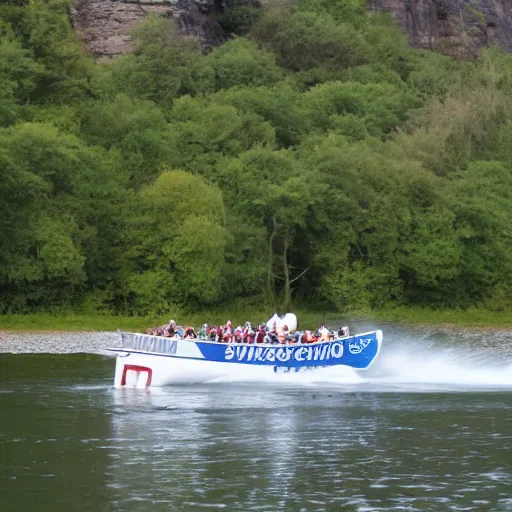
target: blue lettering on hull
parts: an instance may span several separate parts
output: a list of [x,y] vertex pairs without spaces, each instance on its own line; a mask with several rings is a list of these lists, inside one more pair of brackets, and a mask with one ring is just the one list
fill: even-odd
[[319,367],[339,365],[344,365],[362,369],[367,368],[378,354],[382,333],[378,331],[367,333],[329,342],[311,344],[262,346],[255,344],[229,344],[196,342],[199,349],[204,359],[213,361],[244,364],[273,366],[277,368],[296,368]]

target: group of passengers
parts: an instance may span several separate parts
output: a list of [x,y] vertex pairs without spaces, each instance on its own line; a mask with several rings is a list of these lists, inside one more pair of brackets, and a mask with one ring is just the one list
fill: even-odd
[[310,343],[323,342],[349,336],[349,328],[345,326],[340,327],[338,331],[332,331],[323,325],[315,331],[308,330],[291,332],[287,325],[280,326],[274,321],[272,328],[265,324],[260,324],[255,328],[249,320],[243,326],[239,325],[233,329],[232,323],[229,319],[224,325],[215,325],[203,324],[197,333],[193,327],[186,327],[178,326],[172,318],[167,325],[147,329],[146,334],[168,337],[177,337],[182,339],[215,341],[221,343],[245,343],[252,344],[256,343],[277,344]]

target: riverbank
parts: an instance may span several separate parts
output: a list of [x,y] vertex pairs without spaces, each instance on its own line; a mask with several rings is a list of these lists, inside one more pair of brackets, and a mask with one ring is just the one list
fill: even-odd
[[480,308],[471,308],[464,310],[433,310],[422,308],[411,308],[401,307],[399,308],[387,309],[378,311],[374,311],[363,317],[375,321],[395,322],[407,324],[446,325],[465,327],[486,328],[484,329],[495,328],[502,330],[512,329],[512,311],[504,311],[500,312],[492,311]]
[[[261,311],[255,310],[242,311],[244,312],[215,311],[193,314],[172,314],[167,317],[134,317],[110,315],[46,314],[18,315],[0,315],[0,331],[47,332],[89,332],[93,331],[114,332],[118,329],[129,331],[142,332],[149,326],[162,325],[168,322],[171,315],[179,324],[197,327],[206,322],[216,324],[225,323],[229,318],[235,325],[249,320],[256,324],[266,320],[271,314],[270,310]],[[496,312],[475,308],[464,310],[453,310],[439,311],[420,308],[395,308],[376,311],[362,312],[348,314],[320,312],[308,310],[293,309],[299,320],[299,328],[304,329],[309,328],[313,329],[324,323],[341,322],[347,324],[357,321],[375,321],[402,323],[406,324],[451,325],[464,327],[512,329],[512,311]]]
[[[212,324],[224,324],[227,320],[231,320],[233,324],[244,324],[247,320],[255,324],[266,321],[273,313],[269,310],[261,311],[253,310],[243,312],[223,311],[207,311],[195,314],[179,314],[173,313],[165,317],[134,317],[110,315],[48,314],[18,315],[0,315],[0,331],[46,332],[51,331],[61,332],[70,331],[114,331],[118,329],[128,331],[143,332],[149,327],[168,323],[170,318],[174,318],[178,324],[198,327],[206,322]],[[339,320],[343,316],[338,313],[321,313],[302,310],[294,310],[299,320],[299,328],[315,328],[320,324]]]
[[96,354],[113,355],[105,350],[109,347],[119,346],[120,342],[120,337],[117,332],[105,331],[66,331],[66,332],[50,330],[44,332],[32,331],[5,331],[0,330],[0,353],[30,354],[41,353],[50,354],[91,353]]

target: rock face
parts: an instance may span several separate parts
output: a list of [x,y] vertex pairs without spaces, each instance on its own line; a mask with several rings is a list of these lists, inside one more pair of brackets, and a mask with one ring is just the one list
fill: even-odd
[[[412,46],[430,49],[458,57],[469,58],[477,57],[481,48],[497,43],[512,52],[512,0],[367,0],[368,9],[388,11],[408,34]],[[173,19],[182,33],[199,39],[205,49],[224,42],[226,36],[219,24],[212,18],[212,14],[230,6],[232,0],[75,0],[72,18],[77,32],[92,54],[101,59],[108,59],[130,51],[130,30],[147,15],[151,13],[159,14]],[[260,5],[277,4],[280,0],[259,0]],[[247,0],[254,4],[257,0]]]
[[174,20],[180,31],[185,35],[198,38],[204,47],[210,47],[219,44],[225,40],[226,36],[220,26],[211,16],[214,11],[224,8],[222,2],[213,0],[75,0],[71,15],[73,24],[80,38],[84,42],[91,53],[100,60],[106,60],[131,51],[131,43],[130,32],[133,27],[149,14],[156,14],[168,17]]
[[408,33],[410,41],[413,46],[435,50],[447,54],[465,58],[473,58],[477,57],[481,48],[495,44],[499,44],[508,51],[512,51],[512,0],[367,0],[369,9],[389,11],[403,29]]

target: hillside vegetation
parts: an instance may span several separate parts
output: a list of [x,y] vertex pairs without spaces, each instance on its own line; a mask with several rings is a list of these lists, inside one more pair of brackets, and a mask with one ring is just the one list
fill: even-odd
[[230,303],[267,305],[313,304],[339,312],[399,305],[457,308],[480,306],[494,310],[512,310],[512,56],[491,49],[473,63],[412,49],[388,17],[367,12],[361,0],[295,0],[288,8],[261,11],[241,4],[218,19],[234,37],[205,56],[196,42],[178,37],[169,19],[150,18],[134,31],[135,51],[108,64],[95,64],[78,42],[69,21],[70,0],[13,0],[0,7],[0,313],[22,313],[61,309],[83,312],[159,315],[175,308],[198,310]]

